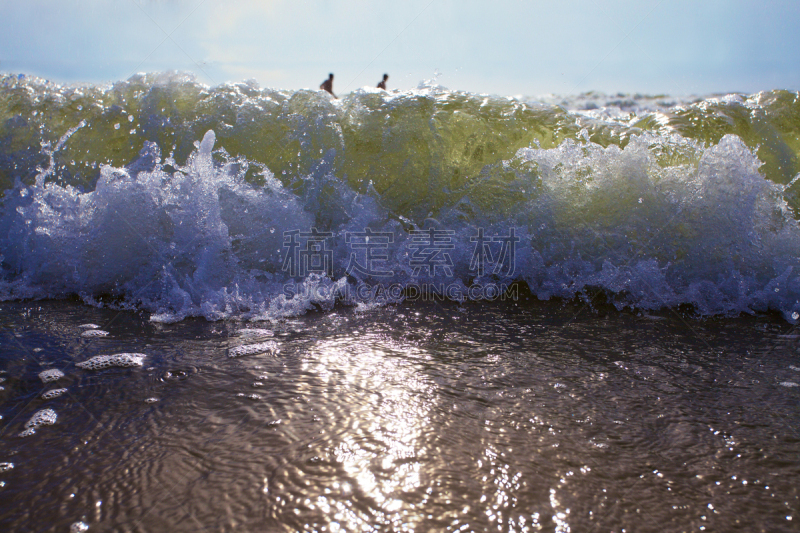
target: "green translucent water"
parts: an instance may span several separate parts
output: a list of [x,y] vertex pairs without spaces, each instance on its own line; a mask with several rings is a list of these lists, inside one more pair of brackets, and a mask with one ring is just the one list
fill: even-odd
[[[0,83],[0,178],[4,190],[17,178],[31,182],[38,166],[47,162],[40,152],[40,142],[54,142],[84,119],[86,124],[57,155],[60,180],[91,189],[101,163],[121,167],[131,163],[147,141],[155,142],[165,155],[171,152],[182,162],[207,130],[215,130],[219,145],[230,154],[265,166],[287,185],[321,167],[340,178],[360,193],[376,190],[386,208],[401,215],[419,217],[436,212],[456,195],[467,192],[505,206],[522,200],[523,195],[507,185],[516,178],[515,169],[501,163],[512,159],[519,148],[537,145],[547,149],[558,145],[565,139],[579,139],[583,129],[594,144],[625,146],[632,136],[648,131],[664,136],[675,133],[708,145],[717,143],[725,134],[738,135],[759,157],[765,177],[784,185],[800,172],[800,103],[796,92],[772,91],[737,100],[710,99],[637,112],[620,119],[593,119],[560,106],[430,88],[404,93],[354,92],[335,102],[319,91],[281,91],[240,84],[208,88],[180,76],[147,75],[106,86],[66,87],[7,75]],[[791,205],[798,206],[794,187],[785,192]],[[675,164],[680,154],[665,154],[663,164]],[[247,178],[258,184],[257,167],[251,167]]]

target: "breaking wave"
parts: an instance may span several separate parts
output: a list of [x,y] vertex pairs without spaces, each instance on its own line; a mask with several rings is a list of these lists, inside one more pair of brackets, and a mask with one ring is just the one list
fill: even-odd
[[650,310],[690,305],[701,315],[778,311],[792,323],[800,318],[800,230],[796,221],[800,112],[799,94],[784,91],[682,100],[663,97],[586,95],[569,98],[516,99],[451,91],[429,82],[406,92],[362,88],[336,101],[317,91],[278,91],[246,83],[207,88],[184,75],[142,75],[108,86],[67,87],[14,75],[0,79],[1,299],[80,297],[96,306],[107,303],[150,311],[153,320],[176,321],[186,317],[272,319],[343,303],[362,307],[423,296],[467,300],[498,299],[522,284],[537,298],[590,298],[600,291],[614,306]]

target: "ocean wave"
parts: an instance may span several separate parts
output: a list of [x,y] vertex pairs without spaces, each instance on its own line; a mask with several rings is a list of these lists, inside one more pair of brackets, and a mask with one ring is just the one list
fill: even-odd
[[798,94],[785,91],[695,99],[636,96],[613,98],[593,93],[556,102],[470,94],[425,83],[412,92],[361,89],[334,101],[322,92],[261,89],[251,82],[208,88],[183,75],[142,75],[108,86],[67,87],[15,76],[0,80],[0,175],[4,191],[0,209],[1,299],[78,297],[97,305],[107,302],[151,312],[154,320],[175,321],[186,317],[272,319],[344,303],[364,306],[413,298],[489,300],[509,297],[521,282],[538,299],[587,297],[600,292],[617,308],[660,309],[690,305],[701,315],[779,311],[792,323],[800,317],[800,232],[794,215],[800,146]]

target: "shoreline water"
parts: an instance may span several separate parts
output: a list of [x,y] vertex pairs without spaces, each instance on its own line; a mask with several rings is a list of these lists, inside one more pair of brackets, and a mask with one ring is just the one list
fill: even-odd
[[[591,529],[654,531],[755,529],[793,531],[800,499],[794,480],[798,474],[797,398],[800,373],[795,327],[769,316],[687,319],[672,313],[640,316],[567,303],[414,303],[360,311],[348,307],[270,322],[185,320],[174,324],[152,323],[142,313],[89,307],[77,302],[3,303],[3,326],[0,462],[14,464],[1,473],[0,525],[10,530],[64,531],[79,521],[93,529],[130,531],[215,529],[245,531],[319,531],[360,529],[454,531],[463,526],[472,531],[554,531]],[[74,365],[102,354],[143,353],[142,366],[83,369]],[[44,408],[58,414],[54,424],[38,426],[34,435],[21,437],[26,421]],[[39,372],[58,367],[65,377],[44,385]],[[82,336],[86,323],[109,332],[103,337]],[[41,393],[66,388],[59,397],[44,399]],[[263,346],[250,355],[236,347]]]

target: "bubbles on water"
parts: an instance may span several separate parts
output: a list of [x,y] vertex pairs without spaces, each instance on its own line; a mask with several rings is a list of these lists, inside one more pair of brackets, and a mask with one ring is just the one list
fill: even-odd
[[787,382],[781,382],[780,385],[786,387],[790,388],[794,388],[800,386],[797,383],[793,382],[785,381]]
[[230,349],[228,353],[228,357],[232,358],[261,353],[267,353],[274,355],[278,350],[278,344],[274,341],[267,341],[269,342],[238,346]]
[[793,312],[791,316],[793,320],[798,320],[800,317],[800,313],[796,312]]
[[41,394],[41,398],[46,400],[56,398],[64,394],[69,389],[63,388],[58,389],[52,389]]
[[72,524],[71,523],[70,529],[70,533],[83,533],[89,530],[89,526],[85,523],[81,521],[80,521]]
[[97,329],[91,329],[81,332],[81,336],[86,338],[90,338],[105,337],[109,335],[109,332],[103,330]]
[[39,377],[43,383],[48,383],[56,381],[61,378],[65,376],[65,375],[61,370],[57,369],[48,369],[39,373]]
[[76,364],[77,367],[89,370],[98,370],[113,367],[130,367],[143,366],[143,362],[146,355],[138,353],[121,353],[110,355],[101,355],[93,357],[86,361]]
[[34,434],[38,428],[44,425],[52,425],[56,422],[57,416],[56,412],[50,408],[37,411],[33,416],[25,425],[25,430],[19,434],[22,437],[26,437]]
[[6,472],[14,468],[14,464],[10,462],[0,462],[0,473]]
[[120,128],[120,124],[119,123],[115,123],[114,125],[114,129],[117,130],[121,129]]
[[257,328],[249,328],[245,329],[241,329],[236,332],[240,336],[273,336],[274,334],[272,330],[263,329]]
[[100,327],[99,325],[93,323],[89,323],[78,326],[78,328],[83,329],[99,329]]
[[253,393],[251,394],[238,393],[236,397],[245,397],[249,399],[255,400],[259,400],[262,398],[261,395]]
[[159,401],[159,399],[154,397],[152,397],[145,399],[144,402],[150,404],[155,403]]

